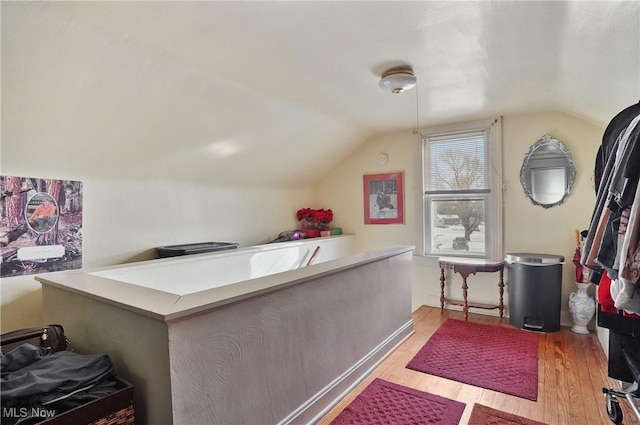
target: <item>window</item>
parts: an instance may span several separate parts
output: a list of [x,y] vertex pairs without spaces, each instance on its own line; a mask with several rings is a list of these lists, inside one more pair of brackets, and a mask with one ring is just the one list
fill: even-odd
[[429,256],[460,256],[498,259],[502,257],[502,184],[501,161],[501,119],[486,122],[474,123],[430,131],[421,137],[423,205],[423,254]]

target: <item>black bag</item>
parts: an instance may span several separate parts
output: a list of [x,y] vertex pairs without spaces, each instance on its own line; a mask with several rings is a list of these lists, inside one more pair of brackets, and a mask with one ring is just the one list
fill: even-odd
[[58,324],[53,324],[42,327],[26,328],[13,331],[0,335],[0,352],[4,354],[23,344],[28,343],[38,347],[46,348],[49,354],[54,352],[67,350],[71,351],[69,340],[65,335],[63,327]]

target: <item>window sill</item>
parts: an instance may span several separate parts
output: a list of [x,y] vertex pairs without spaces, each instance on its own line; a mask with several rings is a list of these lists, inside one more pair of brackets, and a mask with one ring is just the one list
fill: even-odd
[[438,260],[441,257],[453,257],[481,259],[492,260],[488,257],[483,256],[465,255],[456,255],[444,253],[441,255],[428,255],[414,254],[413,258],[416,264],[423,267],[439,267]]

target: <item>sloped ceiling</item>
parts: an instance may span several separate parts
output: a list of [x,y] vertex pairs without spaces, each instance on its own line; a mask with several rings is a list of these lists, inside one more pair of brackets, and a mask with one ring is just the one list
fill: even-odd
[[[28,154],[47,148],[46,155],[28,155],[31,167],[41,169],[67,167],[80,177],[181,179],[191,181],[290,186],[312,184],[373,134],[415,129],[417,119],[421,127],[496,116],[550,110],[563,111],[603,126],[621,109],[640,100],[640,3],[609,1],[457,2],[381,1],[333,2],[2,2],[2,167],[11,169]],[[412,66],[418,78],[418,89],[395,96],[378,89],[381,72],[401,64]]]

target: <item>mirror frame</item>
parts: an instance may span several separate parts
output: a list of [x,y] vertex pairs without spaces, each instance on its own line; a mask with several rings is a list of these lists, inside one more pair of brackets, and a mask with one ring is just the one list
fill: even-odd
[[[576,168],[571,155],[567,147],[563,143],[547,134],[545,134],[542,138],[538,139],[529,149],[524,159],[520,172],[520,181],[526,195],[534,205],[538,205],[544,208],[550,208],[562,204],[571,193],[576,177]],[[554,147],[559,151],[559,155],[563,155],[567,163],[565,169],[567,180],[565,190],[561,199],[557,202],[544,204],[535,200],[527,183],[528,164],[531,158],[538,149],[548,145]]]

